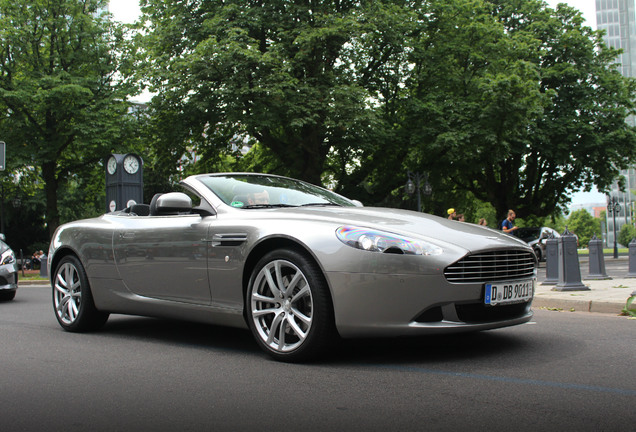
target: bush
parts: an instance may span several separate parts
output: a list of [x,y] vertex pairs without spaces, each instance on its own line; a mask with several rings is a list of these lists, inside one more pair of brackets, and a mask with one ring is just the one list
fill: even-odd
[[628,248],[628,246],[632,239],[636,238],[636,229],[630,224],[624,224],[621,228],[617,238],[618,243]]

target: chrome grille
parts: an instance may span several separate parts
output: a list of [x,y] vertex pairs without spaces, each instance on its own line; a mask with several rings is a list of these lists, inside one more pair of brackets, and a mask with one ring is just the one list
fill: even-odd
[[496,250],[498,251],[485,252],[469,255],[449,266],[444,270],[444,274],[447,280],[452,283],[481,283],[522,279],[532,278],[535,274],[535,268],[536,262],[534,254],[530,251],[516,250]]

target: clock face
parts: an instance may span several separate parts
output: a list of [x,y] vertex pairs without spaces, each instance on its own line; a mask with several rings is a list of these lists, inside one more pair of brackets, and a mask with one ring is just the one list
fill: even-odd
[[117,166],[117,162],[114,156],[112,156],[108,159],[107,164],[107,172],[112,175],[116,172]]
[[130,174],[135,174],[139,169],[139,160],[135,157],[131,155],[129,155],[124,158],[123,165],[126,172]]

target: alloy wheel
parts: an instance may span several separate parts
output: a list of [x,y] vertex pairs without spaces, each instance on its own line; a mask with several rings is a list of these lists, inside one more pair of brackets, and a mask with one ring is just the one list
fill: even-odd
[[253,282],[250,301],[251,311],[251,318],[257,333],[263,343],[273,352],[284,353],[292,351],[301,346],[306,339],[311,328],[314,317],[314,305],[311,287],[306,276],[299,267],[287,260],[278,259],[269,262],[260,269]]
[[81,282],[77,268],[71,262],[66,262],[58,268],[55,276],[54,295],[54,303],[56,312],[59,319],[63,324],[70,325],[74,323],[78,316],[82,305],[82,299]]

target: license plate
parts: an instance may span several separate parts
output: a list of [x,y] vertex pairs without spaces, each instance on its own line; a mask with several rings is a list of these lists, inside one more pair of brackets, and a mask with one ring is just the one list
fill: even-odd
[[533,296],[536,280],[536,279],[506,282],[490,283],[485,285],[485,295],[484,300],[485,304],[494,306],[498,305],[522,302],[531,300]]

